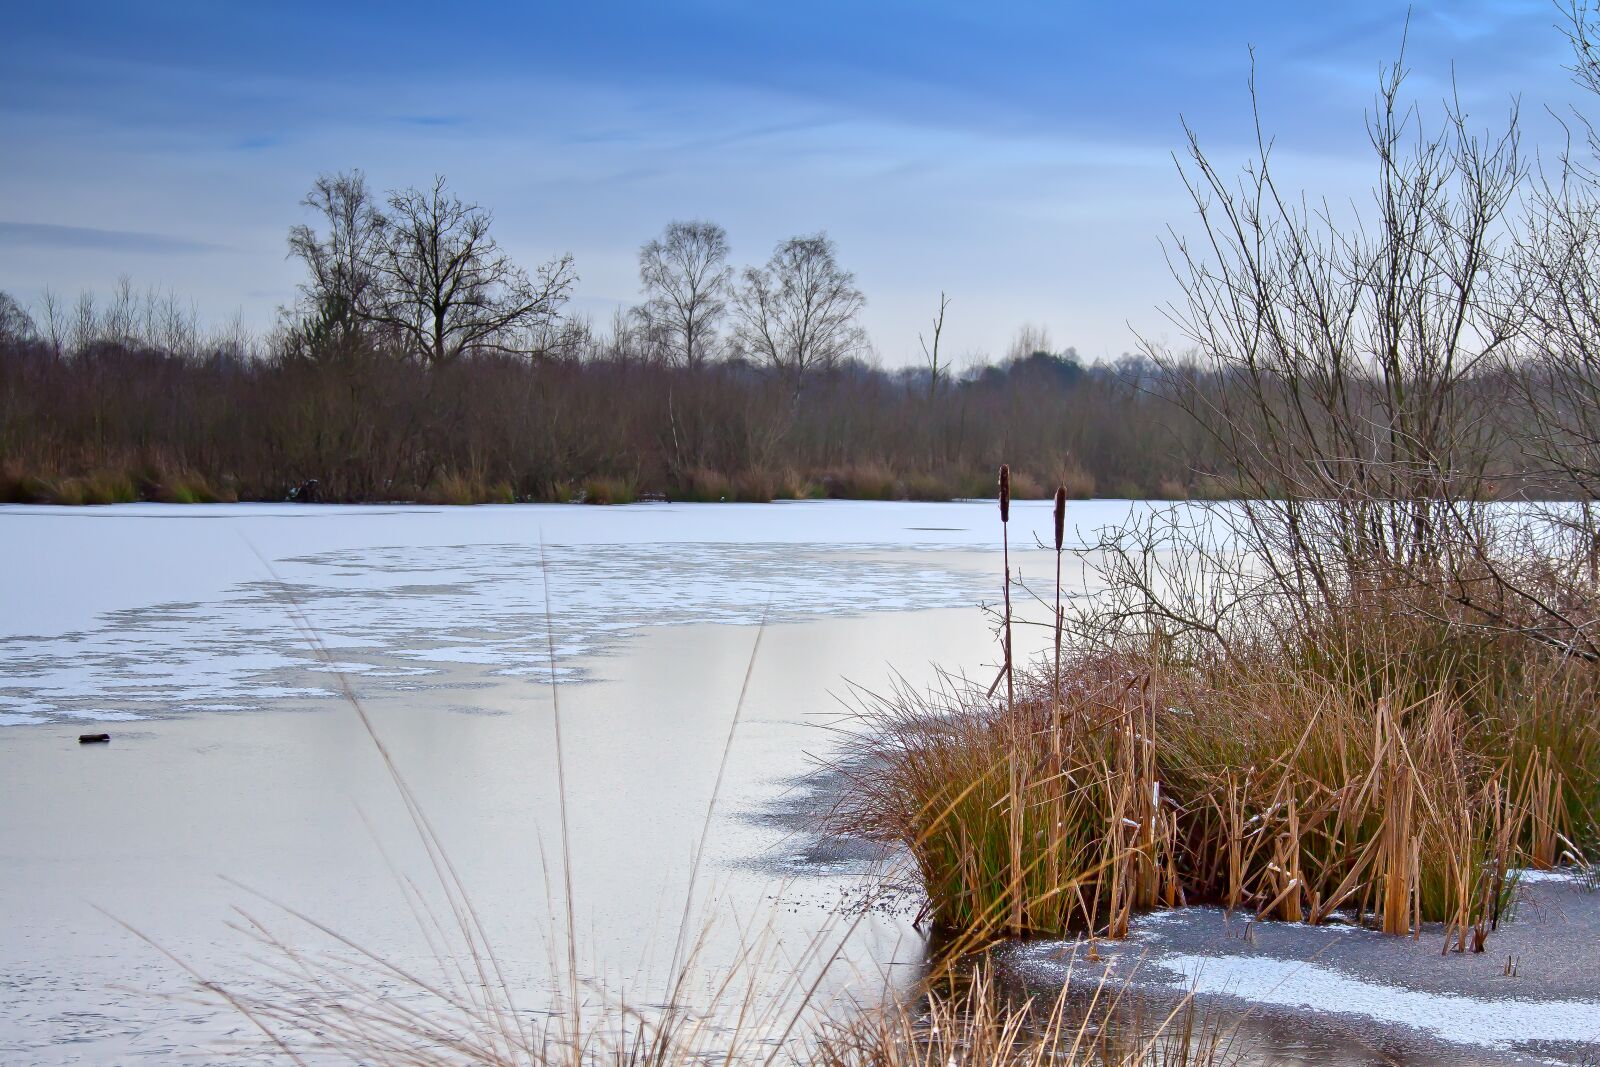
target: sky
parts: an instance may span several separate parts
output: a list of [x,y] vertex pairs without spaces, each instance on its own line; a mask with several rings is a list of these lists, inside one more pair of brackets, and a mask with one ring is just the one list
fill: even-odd
[[1189,233],[1195,218],[1173,162],[1188,123],[1214,158],[1231,169],[1245,161],[1253,131],[1247,86],[1253,61],[1280,174],[1317,196],[1359,203],[1372,170],[1364,123],[1380,71],[1406,41],[1407,92],[1433,120],[1453,85],[1474,124],[1492,128],[1519,104],[1529,150],[1559,149],[1559,116],[1583,101],[1564,68],[1570,53],[1552,0],[1351,0],[1341,3],[840,2],[406,2],[56,2],[12,4],[0,42],[0,289],[35,307],[43,293],[108,292],[120,276],[192,302],[204,321],[267,329],[294,295],[301,271],[286,255],[287,229],[312,218],[299,203],[317,174],[360,167],[379,191],[423,184],[443,173],[459,196],[493,210],[498,240],[525,266],[571,252],[580,278],[569,311],[606,325],[616,309],[638,302],[637,249],[672,219],[707,218],[727,227],[736,265],[763,261],[781,239],[825,229],[868,298],[863,321],[885,366],[915,363],[942,290],[950,298],[943,352],[959,362],[1003,354],[1024,322],[1091,359],[1112,359],[1148,341],[1178,343],[1159,309],[1176,294],[1160,243],[1168,228]]

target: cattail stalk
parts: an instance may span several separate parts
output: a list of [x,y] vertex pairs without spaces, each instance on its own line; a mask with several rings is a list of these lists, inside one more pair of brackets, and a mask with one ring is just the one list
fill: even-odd
[[[1009,925],[1012,935],[1023,933],[1022,866],[1022,847],[1024,802],[1019,752],[1022,741],[1019,730],[1008,746],[1008,771],[1010,798],[1009,825],[1011,871],[1009,891],[1010,903]],[[999,470],[998,493],[1002,530],[1004,577],[1004,616],[1003,649],[1007,699],[1007,718],[1013,730],[1017,731],[1014,700],[1012,631],[1012,613],[1010,592],[1011,574],[1009,563],[1009,523],[1011,484],[1009,465],[1002,465]]]
[[1060,485],[1055,493],[1054,507],[1055,587],[1054,678],[1053,697],[1056,712],[1052,732],[1055,737],[1054,749],[1058,758],[1060,753],[1061,667],[1061,652],[1063,621],[1061,594],[1061,569],[1064,535],[1064,524],[1066,500],[1066,488]]
[[999,503],[1002,527],[1004,578],[1004,635],[1003,650],[1007,689],[1007,704],[1009,710],[1014,700],[1012,640],[1012,614],[1010,592],[1011,575],[1009,563],[1009,541],[1008,532],[1011,492],[1011,483],[1009,465],[1001,465],[999,472]]

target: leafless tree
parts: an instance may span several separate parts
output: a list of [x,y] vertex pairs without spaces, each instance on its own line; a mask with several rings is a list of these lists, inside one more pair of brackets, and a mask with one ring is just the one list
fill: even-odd
[[1008,351],[1008,359],[1020,360],[1039,353],[1049,353],[1053,347],[1048,330],[1044,327],[1025,322],[1019,329]]
[[63,300],[53,289],[46,287],[41,295],[41,308],[45,336],[53,352],[59,356],[65,351],[67,336],[66,309]]
[[339,334],[338,340],[348,342],[381,305],[376,289],[376,264],[383,232],[383,218],[361,170],[319,176],[301,203],[321,216],[327,230],[320,234],[307,224],[292,227],[289,238],[290,255],[304,262],[309,276],[301,286],[301,315],[322,324],[326,330]]
[[8,293],[0,291],[0,342],[19,342],[33,339],[37,332],[33,319],[18,301]]
[[773,368],[788,381],[793,395],[797,397],[808,374],[831,367],[865,348],[866,338],[856,319],[866,301],[852,274],[839,266],[834,243],[822,232],[814,235],[794,237],[779,244],[765,266],[747,268],[734,302],[738,339],[747,351]]
[[733,271],[727,264],[728,242],[724,228],[707,220],[670,222],[661,236],[643,245],[639,254],[639,273],[646,301],[641,310],[649,333],[657,339],[670,360],[681,366],[694,367],[704,364],[714,351],[717,324],[725,314]]
[[932,323],[932,339],[931,346],[925,337],[919,333],[919,340],[929,372],[929,399],[937,398],[942,373],[946,372],[940,361],[940,342],[949,300],[945,293],[941,291],[937,312]]
[[545,332],[557,316],[576,278],[568,255],[539,266],[533,278],[505,254],[490,233],[491,213],[451,194],[442,175],[426,190],[411,189],[390,193],[386,211],[379,216],[373,271],[376,295],[368,318],[393,331],[430,366],[452,363],[465,355],[487,352],[528,353],[527,334]]
[[390,193],[383,208],[377,204],[360,170],[320,177],[302,204],[321,214],[327,227],[322,234],[303,224],[290,231],[290,254],[304,261],[309,275],[302,287],[301,323],[291,333],[318,349],[326,344],[339,351],[359,332],[390,342],[436,367],[479,352],[543,353],[549,346],[559,312],[575,279],[570,257],[562,256],[539,267],[532,277],[505,254],[490,233],[491,213],[452,194],[442,175],[426,190],[410,189]]
[[[1522,344],[1507,362],[1507,379],[1520,385],[1530,426],[1510,427],[1549,489],[1592,499],[1600,498],[1600,175],[1594,159],[1600,155],[1600,133],[1591,119],[1579,110],[1573,117],[1586,135],[1581,148],[1570,143],[1551,169],[1541,171],[1531,202],[1516,260],[1527,311],[1527,330]],[[1577,86],[1600,98],[1600,14],[1590,2],[1574,2],[1566,9],[1574,62],[1570,69]]]

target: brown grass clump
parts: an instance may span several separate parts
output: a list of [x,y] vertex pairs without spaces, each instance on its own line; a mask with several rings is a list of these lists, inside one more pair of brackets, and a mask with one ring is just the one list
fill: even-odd
[[676,480],[668,495],[671,500],[689,502],[719,502],[732,499],[734,494],[732,479],[719,471],[704,467],[694,467],[683,472]]
[[1287,921],[1323,922],[1342,908],[1392,933],[1416,934],[1424,922],[1445,922],[1457,950],[1481,944],[1505,910],[1518,866],[1550,864],[1575,851],[1565,805],[1593,779],[1569,780],[1551,748],[1527,748],[1526,762],[1515,764],[1498,719],[1474,723],[1460,703],[1440,694],[1408,705],[1293,676],[1257,678],[1150,672],[1147,663],[1104,655],[1064,665],[1057,688],[1054,666],[1019,675],[1010,703],[970,686],[924,695],[901,692],[868,708],[864,767],[838,816],[845,827],[905,845],[919,870],[935,923],[982,939],[1003,932],[1056,936],[1074,930],[1120,938],[1133,912],[1201,899]]
[[623,504],[632,503],[638,498],[638,487],[634,480],[628,478],[612,477],[596,477],[588,480],[583,484],[581,498],[584,503],[593,504]]
[[907,476],[902,484],[904,499],[915,501],[948,501],[961,495],[961,481],[941,473],[926,472]]
[[780,491],[778,480],[764,471],[754,470],[747,470],[735,477],[733,482],[731,499],[739,502],[754,503],[769,503],[779,495]]
[[1511,870],[1527,858],[1523,848],[1534,804],[1512,792],[1505,769],[1475,749],[1460,706],[1439,695],[1406,707],[1386,697],[1371,701],[1327,685],[1286,680],[1228,690],[1211,689],[1204,701],[1189,700],[1169,717],[1162,762],[1170,790],[1185,798],[1183,869],[1194,895],[1276,919],[1320,923],[1343,907],[1392,933],[1415,934],[1425,921],[1447,922],[1462,939],[1470,928],[1481,938],[1506,904]]
[[1096,488],[1096,479],[1075,460],[1068,460],[1058,473],[1056,481],[1069,499],[1090,499],[1094,497]]
[[949,686],[929,704],[907,691],[872,708],[869,760],[838,816],[851,829],[904,844],[915,860],[938,925],[972,933],[974,943],[1003,930],[1040,935],[1085,929],[1122,933],[1133,910],[1181,901],[1182,889],[1174,874],[1175,823],[1173,805],[1161,793],[1150,732],[1154,721],[1145,686],[1114,660],[1082,664],[1060,691],[1053,691],[1049,676],[1020,675],[1010,704],[970,687]]
[[864,500],[893,500],[900,496],[899,483],[894,471],[882,462],[864,462],[830,471],[821,479],[825,495],[832,498]]
[[1014,499],[1027,500],[1035,500],[1048,498],[1049,494],[1039,480],[1028,473],[1020,470],[1011,470],[1011,494]]
[[418,496],[419,502],[436,505],[464,506],[488,503],[513,503],[516,495],[508,483],[485,484],[480,478],[457,471],[444,471],[436,475]]
[[[950,685],[926,696],[902,691],[868,706],[856,763],[864,767],[839,815],[842,827],[902,844],[919,868],[934,921],[978,941],[1000,934],[1125,934],[1131,912],[1192,899],[1249,909],[1263,917],[1320,924],[1341,909],[1392,934],[1418,935],[1424,923],[1444,924],[1447,948],[1479,950],[1508,907],[1518,869],[1582,862],[1600,804],[1600,665],[1554,654],[1543,644],[1465,624],[1450,615],[1450,604],[1415,584],[1364,584],[1320,606],[1257,604],[1255,628],[1179,644],[1154,631],[1063,657],[1059,584],[1053,657],[1028,671],[1013,661],[1009,549],[1000,631],[1003,668],[992,686]],[[1016,474],[1002,467],[1000,494],[1003,532]],[[1057,525],[1065,512],[1065,491],[1057,495]]]

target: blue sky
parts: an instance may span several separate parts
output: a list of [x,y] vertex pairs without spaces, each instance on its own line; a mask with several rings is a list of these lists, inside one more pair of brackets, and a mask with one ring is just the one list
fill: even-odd
[[[75,3],[13,4],[0,45],[0,288],[34,302],[43,291],[108,290],[120,274],[193,300],[205,318],[266,327],[292,294],[298,271],[284,256],[286,229],[305,218],[297,203],[317,173],[360,166],[379,189],[423,183],[442,171],[460,195],[494,209],[500,241],[527,263],[571,251],[581,278],[572,310],[602,321],[637,296],[636,249],[672,218],[708,217],[727,226],[737,262],[761,261],[781,238],[826,228],[869,297],[866,324],[886,365],[911,362],[941,288],[952,297],[946,338],[953,355],[1003,352],[1019,325],[1032,321],[1091,358],[1132,350],[1136,332],[1164,336],[1157,306],[1173,292],[1158,243],[1168,224],[1184,230],[1192,217],[1171,161],[1187,119],[1221,162],[1241,161],[1250,129],[1246,81],[1254,45],[1268,124],[1289,178],[1321,195],[1359,196],[1369,172],[1363,123],[1380,65],[1395,56],[1408,16],[1405,2],[1251,3],[694,3]],[[1530,147],[1554,148],[1557,127],[1547,112],[1580,102],[1563,69],[1568,53],[1550,0],[1461,0],[1410,5],[1409,92],[1434,116],[1453,76],[1474,121],[1491,125],[1520,97]]]

